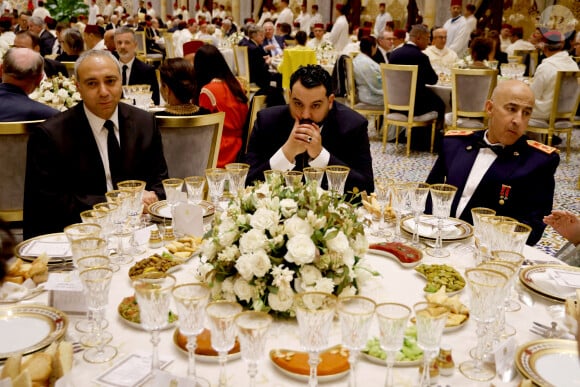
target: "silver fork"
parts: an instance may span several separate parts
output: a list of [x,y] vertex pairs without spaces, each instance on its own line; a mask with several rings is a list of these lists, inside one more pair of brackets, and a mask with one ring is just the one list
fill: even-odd
[[531,329],[530,327],[530,331],[535,334],[539,335],[546,338],[557,338],[568,339],[572,340],[576,338],[571,334],[567,333],[565,329],[558,329],[558,323],[554,321],[551,322],[551,326],[549,327],[543,324],[534,321]]

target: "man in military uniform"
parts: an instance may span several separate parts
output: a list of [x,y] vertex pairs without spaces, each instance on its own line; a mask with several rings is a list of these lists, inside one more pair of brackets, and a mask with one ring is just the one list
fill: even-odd
[[[447,132],[438,158],[427,179],[427,183],[446,183],[459,187],[451,207],[451,216],[472,223],[471,208],[484,207],[495,209],[498,215],[510,216],[532,227],[532,231],[527,241],[528,245],[534,245],[541,238],[544,228],[543,217],[551,213],[555,183],[554,175],[560,159],[556,149],[528,139],[524,134],[534,105],[534,96],[529,86],[520,81],[511,80],[502,82],[495,89],[491,99],[486,102],[486,110],[489,117],[488,130],[484,132],[454,131]],[[426,209],[430,213],[431,207],[430,202]]]

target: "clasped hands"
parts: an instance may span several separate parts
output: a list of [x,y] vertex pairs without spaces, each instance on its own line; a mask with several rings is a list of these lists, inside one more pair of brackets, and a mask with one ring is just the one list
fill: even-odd
[[294,162],[296,156],[302,153],[307,152],[311,160],[318,157],[322,150],[322,140],[319,126],[311,120],[301,120],[295,119],[295,124],[286,142],[282,147],[282,150],[285,156],[290,162]]

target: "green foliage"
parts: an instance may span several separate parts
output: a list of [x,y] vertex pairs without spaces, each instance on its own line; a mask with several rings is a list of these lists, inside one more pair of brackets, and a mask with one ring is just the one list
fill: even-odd
[[51,12],[51,17],[59,22],[69,22],[71,16],[75,16],[84,15],[88,14],[88,6],[83,2],[79,0],[47,0],[45,3],[47,9]]

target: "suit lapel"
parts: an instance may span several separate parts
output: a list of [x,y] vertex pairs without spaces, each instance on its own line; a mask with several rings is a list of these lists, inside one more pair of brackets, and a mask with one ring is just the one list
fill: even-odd
[[86,163],[86,166],[79,170],[94,171],[94,176],[100,183],[105,191],[106,189],[106,179],[104,166],[95,138],[88,120],[84,111],[82,102],[75,107],[79,123],[76,133],[78,133],[78,140],[77,140],[79,152],[80,152],[86,156],[79,157],[80,162]]

